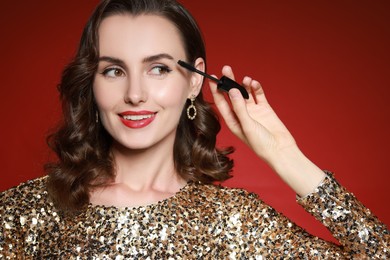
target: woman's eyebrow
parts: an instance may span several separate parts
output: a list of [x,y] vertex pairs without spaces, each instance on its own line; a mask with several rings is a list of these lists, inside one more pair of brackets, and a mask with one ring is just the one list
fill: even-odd
[[99,62],[104,61],[115,64],[117,64],[117,65],[125,67],[125,62],[122,60],[118,58],[107,56],[101,56],[103,57],[99,57]]
[[[145,57],[142,61],[143,63],[147,63],[162,59],[165,59],[174,60],[173,56],[169,55],[171,54],[164,53],[160,53],[160,54],[153,55]],[[103,61],[119,65],[120,66],[124,67],[126,66],[124,61],[118,58],[113,57],[109,56],[101,56],[103,57],[99,57],[99,62]]]
[[166,58],[164,59],[174,60],[174,58],[170,55],[166,53],[159,53],[161,54],[151,55],[153,56],[148,56],[143,59],[143,63],[147,63],[162,59]]

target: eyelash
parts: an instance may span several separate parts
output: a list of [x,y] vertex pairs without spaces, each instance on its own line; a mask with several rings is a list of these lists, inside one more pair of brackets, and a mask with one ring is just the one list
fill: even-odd
[[[159,75],[156,74],[156,76],[162,76],[171,72],[173,70],[168,67],[169,66],[163,65],[159,65],[152,67],[151,71],[155,69],[159,69]],[[108,73],[112,72],[112,71],[121,73],[121,77],[124,73],[121,68],[117,67],[109,67],[111,68],[107,68],[102,71],[101,74],[106,77],[114,78],[114,76],[108,76]],[[151,74],[153,74],[152,72]]]
[[109,73],[113,71],[117,71],[121,73],[122,74],[124,74],[122,70],[120,68],[116,67],[109,67],[111,68],[107,68],[102,71],[104,72],[101,72],[102,75],[106,77],[111,77],[113,76],[108,76],[108,72]]
[[168,66],[163,65],[159,65],[152,67],[151,71],[152,70],[156,69],[156,68],[160,70],[161,75],[167,74],[171,72],[172,71]]

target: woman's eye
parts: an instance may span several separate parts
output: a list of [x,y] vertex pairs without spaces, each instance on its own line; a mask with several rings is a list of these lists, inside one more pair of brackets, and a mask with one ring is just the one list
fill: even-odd
[[163,66],[159,65],[161,66],[157,66],[153,67],[150,71],[150,74],[154,75],[158,75],[158,76],[166,74],[172,71],[171,69],[166,66]]
[[105,69],[102,73],[104,76],[112,78],[121,77],[125,74],[123,72],[120,68],[115,68],[115,67],[113,68],[109,68]]

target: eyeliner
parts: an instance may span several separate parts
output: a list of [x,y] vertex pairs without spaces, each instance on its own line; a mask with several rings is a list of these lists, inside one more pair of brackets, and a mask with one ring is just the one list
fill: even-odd
[[218,90],[219,89],[227,92],[232,88],[237,88],[241,93],[244,98],[247,99],[249,98],[249,95],[245,88],[233,80],[225,76],[223,76],[219,79],[216,78],[212,76],[197,69],[191,65],[179,59],[178,64],[181,66],[193,72],[195,72],[217,83]]

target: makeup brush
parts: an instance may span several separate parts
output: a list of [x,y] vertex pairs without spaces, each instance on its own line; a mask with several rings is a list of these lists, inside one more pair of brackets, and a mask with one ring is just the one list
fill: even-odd
[[228,92],[229,90],[233,88],[237,88],[245,99],[249,99],[249,95],[245,88],[233,80],[225,76],[223,76],[219,79],[216,78],[193,67],[193,66],[179,59],[178,64],[181,66],[193,72],[195,72],[202,75],[211,80],[217,83],[218,90],[219,89]]

